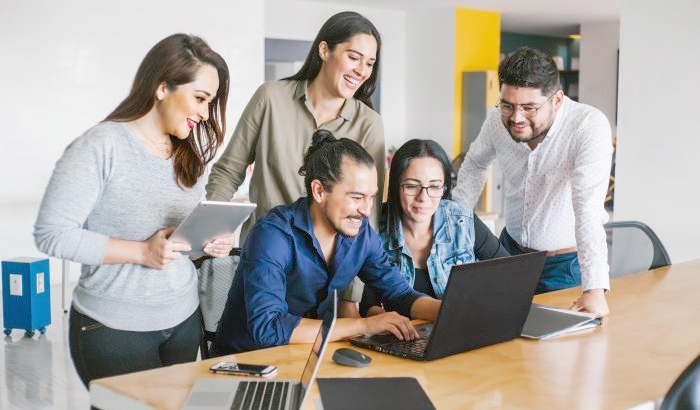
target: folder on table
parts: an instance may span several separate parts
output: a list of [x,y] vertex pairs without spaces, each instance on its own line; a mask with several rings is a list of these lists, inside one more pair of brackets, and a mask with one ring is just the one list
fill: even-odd
[[600,326],[602,322],[601,319],[594,314],[536,304],[532,304],[530,311],[522,331],[522,337],[542,340],[582,330]]

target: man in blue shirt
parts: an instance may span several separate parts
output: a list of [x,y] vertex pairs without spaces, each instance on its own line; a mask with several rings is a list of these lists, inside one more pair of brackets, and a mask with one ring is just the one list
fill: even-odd
[[308,195],[287,206],[279,206],[273,209],[253,227],[243,247],[240,261],[217,332],[213,350],[214,354],[227,354],[293,343],[312,343],[323,317],[332,313],[332,290],[342,291],[357,275],[387,303],[390,312],[368,318],[342,318],[337,321],[332,340],[337,340],[360,334],[375,334],[388,331],[400,339],[411,340],[419,337],[408,317],[435,321],[441,302],[414,291],[391,264],[377,236],[367,221],[377,189],[377,172],[372,158],[359,144],[347,139],[336,140],[327,130],[317,130],[299,173],[304,176]]

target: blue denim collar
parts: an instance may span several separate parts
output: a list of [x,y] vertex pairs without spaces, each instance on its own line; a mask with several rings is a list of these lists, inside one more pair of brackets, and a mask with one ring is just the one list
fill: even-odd
[[[440,244],[451,243],[453,240],[453,235],[447,221],[447,212],[445,200],[441,200],[437,210],[433,216],[433,244]],[[388,228],[393,231],[388,242],[388,250],[395,250],[402,248],[404,253],[408,254],[408,247],[403,236],[402,223],[399,217],[397,218],[395,226]]]
[[446,202],[445,200],[441,200],[438,208],[433,217],[433,227],[434,231],[433,235],[435,244],[439,244],[452,243],[454,239],[454,236],[448,223],[447,211]]

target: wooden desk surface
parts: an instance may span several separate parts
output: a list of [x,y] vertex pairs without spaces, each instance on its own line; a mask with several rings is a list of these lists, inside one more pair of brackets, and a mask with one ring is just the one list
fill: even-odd
[[[700,352],[700,259],[613,280],[608,300],[611,312],[601,327],[546,341],[518,339],[429,362],[417,362],[363,349],[373,360],[369,367],[357,369],[336,365],[330,359],[335,348],[349,345],[344,342],[331,343],[319,372],[319,377],[360,377],[409,376],[416,377],[438,409],[465,408],[625,408],[663,396],[678,375]],[[93,403],[107,410],[111,403],[119,403],[117,409],[142,403],[144,408],[178,409],[183,405],[195,380],[201,377],[230,377],[209,374],[207,368],[221,358],[202,361],[93,381],[91,392]],[[299,378],[311,345],[294,345],[273,348],[225,357],[242,362],[278,365],[278,378]],[[577,288],[536,296],[535,302],[568,308],[579,293]],[[317,387],[313,386],[312,397],[318,397]],[[305,407],[313,408],[313,399]]]

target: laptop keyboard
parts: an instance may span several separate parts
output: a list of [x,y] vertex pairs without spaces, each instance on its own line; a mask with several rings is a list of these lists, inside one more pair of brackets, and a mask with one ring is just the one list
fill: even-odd
[[413,341],[402,341],[398,339],[390,333],[386,333],[369,336],[364,336],[350,339],[350,342],[354,345],[401,357],[405,357],[422,360],[424,356],[432,334],[433,326],[432,322],[414,326],[421,338]]
[[260,381],[244,381],[240,382],[234,398],[231,410],[266,409],[283,409],[291,386],[290,382]]
[[413,355],[422,356],[427,346],[429,339],[424,338],[413,341],[397,341],[391,344],[388,350],[406,354]]
[[420,339],[412,341],[402,341],[397,339],[392,335],[388,335],[392,338],[391,342],[379,348],[380,351],[391,354],[404,357],[420,357],[424,356],[432,331],[433,324],[424,324],[415,327],[421,337]]

